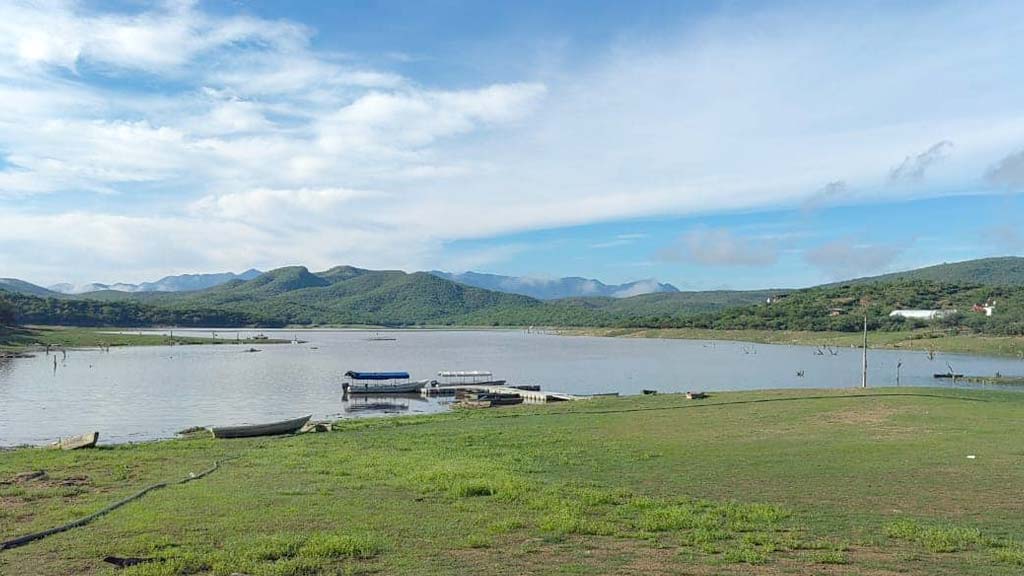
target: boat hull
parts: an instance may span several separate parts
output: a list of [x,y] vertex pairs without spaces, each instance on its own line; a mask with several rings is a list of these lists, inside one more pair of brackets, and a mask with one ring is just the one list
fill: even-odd
[[426,387],[431,383],[427,380],[391,384],[354,382],[347,384],[344,390],[350,394],[358,395],[369,394],[373,395],[382,394],[403,394],[416,393]]
[[300,418],[265,424],[261,424],[230,426],[224,426],[210,427],[210,430],[215,438],[240,438],[288,434],[293,433],[301,429],[310,419],[312,415],[308,415]]
[[95,446],[98,440],[99,432],[92,432],[77,436],[62,438],[50,446],[62,450],[72,450],[84,448],[90,448]]

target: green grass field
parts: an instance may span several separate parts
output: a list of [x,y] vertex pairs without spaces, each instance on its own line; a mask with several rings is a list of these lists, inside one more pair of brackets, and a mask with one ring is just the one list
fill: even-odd
[[[641,328],[598,328],[576,329],[567,328],[558,331],[565,335],[711,340],[728,340],[772,344],[786,344],[819,346],[860,347],[863,340],[862,334],[853,332],[828,332],[769,330],[719,330],[688,328],[645,329]],[[973,334],[949,334],[940,330],[921,329],[913,331],[881,332],[869,332],[869,348],[900,349],[956,353],[1024,357],[1024,337],[1004,336],[988,336]]]
[[157,491],[84,527],[0,554],[0,574],[115,574],[100,561],[106,555],[156,557],[160,562],[116,572],[122,574],[308,575],[313,574],[1019,574],[1024,568],[1024,504],[1018,491],[1024,484],[1024,396],[1014,393],[916,389],[867,391],[777,391],[715,394],[705,401],[688,401],[677,395],[607,399],[416,417],[349,421],[334,432],[273,439],[218,441],[208,439],[178,440],[73,452],[24,449],[0,454],[0,483],[28,470],[47,470],[47,479],[0,484],[0,538],[4,539],[64,523],[160,480],[175,480],[210,467],[215,460],[233,458],[205,479]]
[[[227,338],[214,338],[187,336],[174,336],[154,334],[121,334],[111,333],[121,329],[111,328],[104,329],[96,328],[33,326],[29,327],[0,327],[0,350],[20,351],[43,348],[47,345],[70,348],[93,348],[103,346],[117,347],[125,346],[184,345],[213,344],[235,344],[235,340]],[[240,343],[281,343],[285,340],[241,340]]]

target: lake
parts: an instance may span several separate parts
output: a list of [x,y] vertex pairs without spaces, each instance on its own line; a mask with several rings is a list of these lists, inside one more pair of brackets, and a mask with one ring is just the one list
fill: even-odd
[[[708,391],[806,387],[854,387],[860,384],[860,349],[841,349],[835,354],[816,355],[814,347],[702,341],[557,336],[513,331],[414,330],[379,332],[396,340],[370,340],[378,332],[358,330],[261,331],[271,337],[290,339],[295,335],[306,343],[259,345],[260,353],[246,353],[247,345],[143,347],[72,351],[54,367],[53,356],[0,361],[0,446],[45,443],[59,437],[99,430],[101,443],[138,441],[169,437],[188,426],[272,421],[312,413],[315,419],[325,419],[433,412],[447,409],[450,400],[413,397],[342,399],[341,386],[345,370],[408,371],[415,379],[436,377],[438,370],[489,370],[511,384],[540,384],[547,390],[581,394],[612,392],[636,395],[646,388],[667,392],[694,390]],[[972,375],[1024,375],[1024,360],[936,353],[934,360],[919,352],[874,350],[870,352],[869,385],[894,386],[897,362],[902,361],[901,384],[909,386],[952,385],[932,377],[933,372],[948,372],[947,361],[957,373]],[[210,336],[210,330],[175,330],[176,335]],[[219,336],[234,339],[236,331],[224,331]]]

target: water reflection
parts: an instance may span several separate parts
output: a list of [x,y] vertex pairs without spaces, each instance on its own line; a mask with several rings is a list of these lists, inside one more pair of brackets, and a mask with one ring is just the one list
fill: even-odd
[[418,394],[389,394],[385,395],[347,395],[343,397],[343,409],[345,413],[356,414],[370,414],[374,413],[385,414],[395,414],[408,412],[417,413],[426,412],[431,402],[426,398]]
[[[342,398],[342,384],[346,370],[408,371],[414,379],[433,378],[442,370],[488,370],[511,385],[538,384],[547,390],[579,394],[609,393],[638,394],[645,389],[671,392],[787,388],[853,387],[860,386],[860,350],[791,346],[754,345],[732,342],[566,337],[510,331],[378,331],[397,340],[374,341],[375,331],[299,331],[296,344],[259,345],[260,353],[243,353],[252,345],[169,346],[70,351],[54,373],[53,354],[0,362],[0,445],[47,442],[55,438],[99,429],[103,443],[170,437],[183,428],[241,422],[272,422],[312,413],[315,420],[446,411],[452,399],[382,396]],[[869,381],[872,386],[895,386],[898,372],[901,385],[953,386],[953,382],[933,379],[933,374],[948,371],[947,362],[962,375],[1024,375],[1024,362],[1015,358],[990,358],[961,355],[900,351],[871,351]],[[268,336],[291,341],[296,331],[265,331]],[[175,334],[210,336],[210,331],[175,330]],[[217,333],[224,340],[235,339],[234,331]]]

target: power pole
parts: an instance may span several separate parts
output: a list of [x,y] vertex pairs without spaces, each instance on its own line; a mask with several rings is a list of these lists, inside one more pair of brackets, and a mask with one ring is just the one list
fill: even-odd
[[863,347],[863,359],[862,382],[861,387],[866,389],[867,385],[868,364],[867,349],[867,314],[864,317]]

